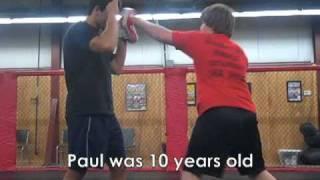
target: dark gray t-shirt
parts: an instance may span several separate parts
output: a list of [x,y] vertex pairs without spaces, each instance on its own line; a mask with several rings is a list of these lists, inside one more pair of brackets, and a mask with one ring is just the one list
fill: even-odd
[[90,42],[94,37],[98,35],[99,31],[85,22],[81,22],[71,26],[65,35],[63,51],[64,55],[64,62],[66,86],[68,91],[66,103],[66,116],[73,115],[114,114],[113,106],[112,91],[111,68],[111,62],[114,56],[113,54],[103,54],[94,52],[90,48]]

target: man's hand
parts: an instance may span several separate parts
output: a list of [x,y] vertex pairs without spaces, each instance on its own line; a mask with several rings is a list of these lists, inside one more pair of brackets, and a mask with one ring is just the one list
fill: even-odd
[[108,17],[115,16],[117,14],[119,14],[119,0],[112,0],[111,2],[107,4],[106,9],[107,9]]
[[131,43],[134,43],[138,41],[139,37],[137,33],[136,29],[131,19],[130,18],[136,14],[135,10],[131,8],[124,8],[121,14],[122,14],[122,18],[120,21],[120,32],[119,34],[121,39],[122,39]]
[[118,45],[118,40],[119,32],[118,34],[119,29],[117,20],[116,19],[116,14],[120,13],[119,12],[119,9],[118,4],[119,0],[113,0],[106,6],[107,14],[106,26],[103,32],[98,36],[94,38],[90,41],[90,47],[93,51],[103,53],[113,53],[116,48]]

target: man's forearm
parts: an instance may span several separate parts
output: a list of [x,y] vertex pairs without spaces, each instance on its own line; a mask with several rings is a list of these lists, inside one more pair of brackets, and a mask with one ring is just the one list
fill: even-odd
[[162,26],[146,21],[136,17],[131,17],[133,22],[137,27],[141,29],[145,32],[150,36],[155,39],[164,43],[171,44],[173,44],[172,39],[172,31]]
[[107,22],[106,21],[106,26],[104,31],[101,35],[103,39],[104,42],[108,42],[109,43],[111,47],[117,47],[118,41],[118,34],[119,28],[118,23],[116,19],[115,14],[110,16],[109,15]]
[[105,26],[105,30],[98,36],[97,36],[90,41],[90,49],[96,52],[105,53],[115,52],[114,51],[118,44],[118,29],[119,29],[117,20],[116,19],[116,14],[118,14],[119,13],[118,0],[113,0],[107,4],[106,7],[106,11],[108,12]]
[[112,69],[114,73],[119,74],[120,74],[124,66],[127,52],[127,43],[126,41],[120,40],[119,43],[116,55],[115,56],[114,61],[113,59],[111,66],[112,64]]

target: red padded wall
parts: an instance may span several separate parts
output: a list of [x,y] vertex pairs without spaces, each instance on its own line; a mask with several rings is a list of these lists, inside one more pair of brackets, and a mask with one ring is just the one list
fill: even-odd
[[186,76],[187,70],[179,68],[169,68],[165,70],[165,80],[166,102],[166,117],[167,123],[166,127],[167,139],[167,152],[169,159],[169,164],[167,170],[171,171],[175,171],[176,167],[174,160],[174,158],[181,158],[185,156],[185,152],[187,145],[188,141],[187,136],[188,124],[187,97],[186,80]]
[[17,79],[15,75],[11,73],[0,73],[0,171],[14,170],[16,167],[16,114],[17,104],[16,106],[17,100]]

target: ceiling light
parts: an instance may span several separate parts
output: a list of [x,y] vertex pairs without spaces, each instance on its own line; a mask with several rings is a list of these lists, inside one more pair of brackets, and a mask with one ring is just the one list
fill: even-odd
[[[320,9],[307,9],[305,10],[275,10],[255,11],[235,12],[232,14],[236,17],[240,18],[244,17],[248,18],[261,17],[272,17],[295,16],[313,16],[320,15]],[[62,23],[74,23],[78,22],[85,21],[86,16],[71,16],[69,17],[48,17],[26,18],[0,18],[0,24],[31,24]],[[201,14],[200,12],[194,12],[190,13],[185,13],[181,14],[177,13],[170,13],[148,14],[140,14],[136,15],[136,16],[145,20],[166,20],[189,19],[196,19],[200,18]],[[122,17],[119,15],[117,15],[117,21]]]
[[86,16],[70,16],[72,17],[68,17],[66,21],[69,23],[74,23],[81,22],[86,20]]
[[11,24],[11,21],[10,20],[12,19],[8,18],[0,18],[0,24]]
[[67,18],[63,17],[46,17],[44,18],[17,18],[11,19],[11,23],[14,24],[46,24],[46,23],[50,24],[57,23],[65,23],[67,22]]
[[234,12],[233,15],[236,17],[274,17],[293,16],[305,16],[316,15],[320,15],[320,11],[319,9],[316,9],[312,10],[275,10],[257,11],[238,12]]
[[302,10],[302,13],[300,14],[305,15],[320,15],[320,10],[319,9],[316,9],[312,10]]
[[152,14],[139,14],[135,16],[138,16],[136,17],[146,20],[153,20],[154,19]]

